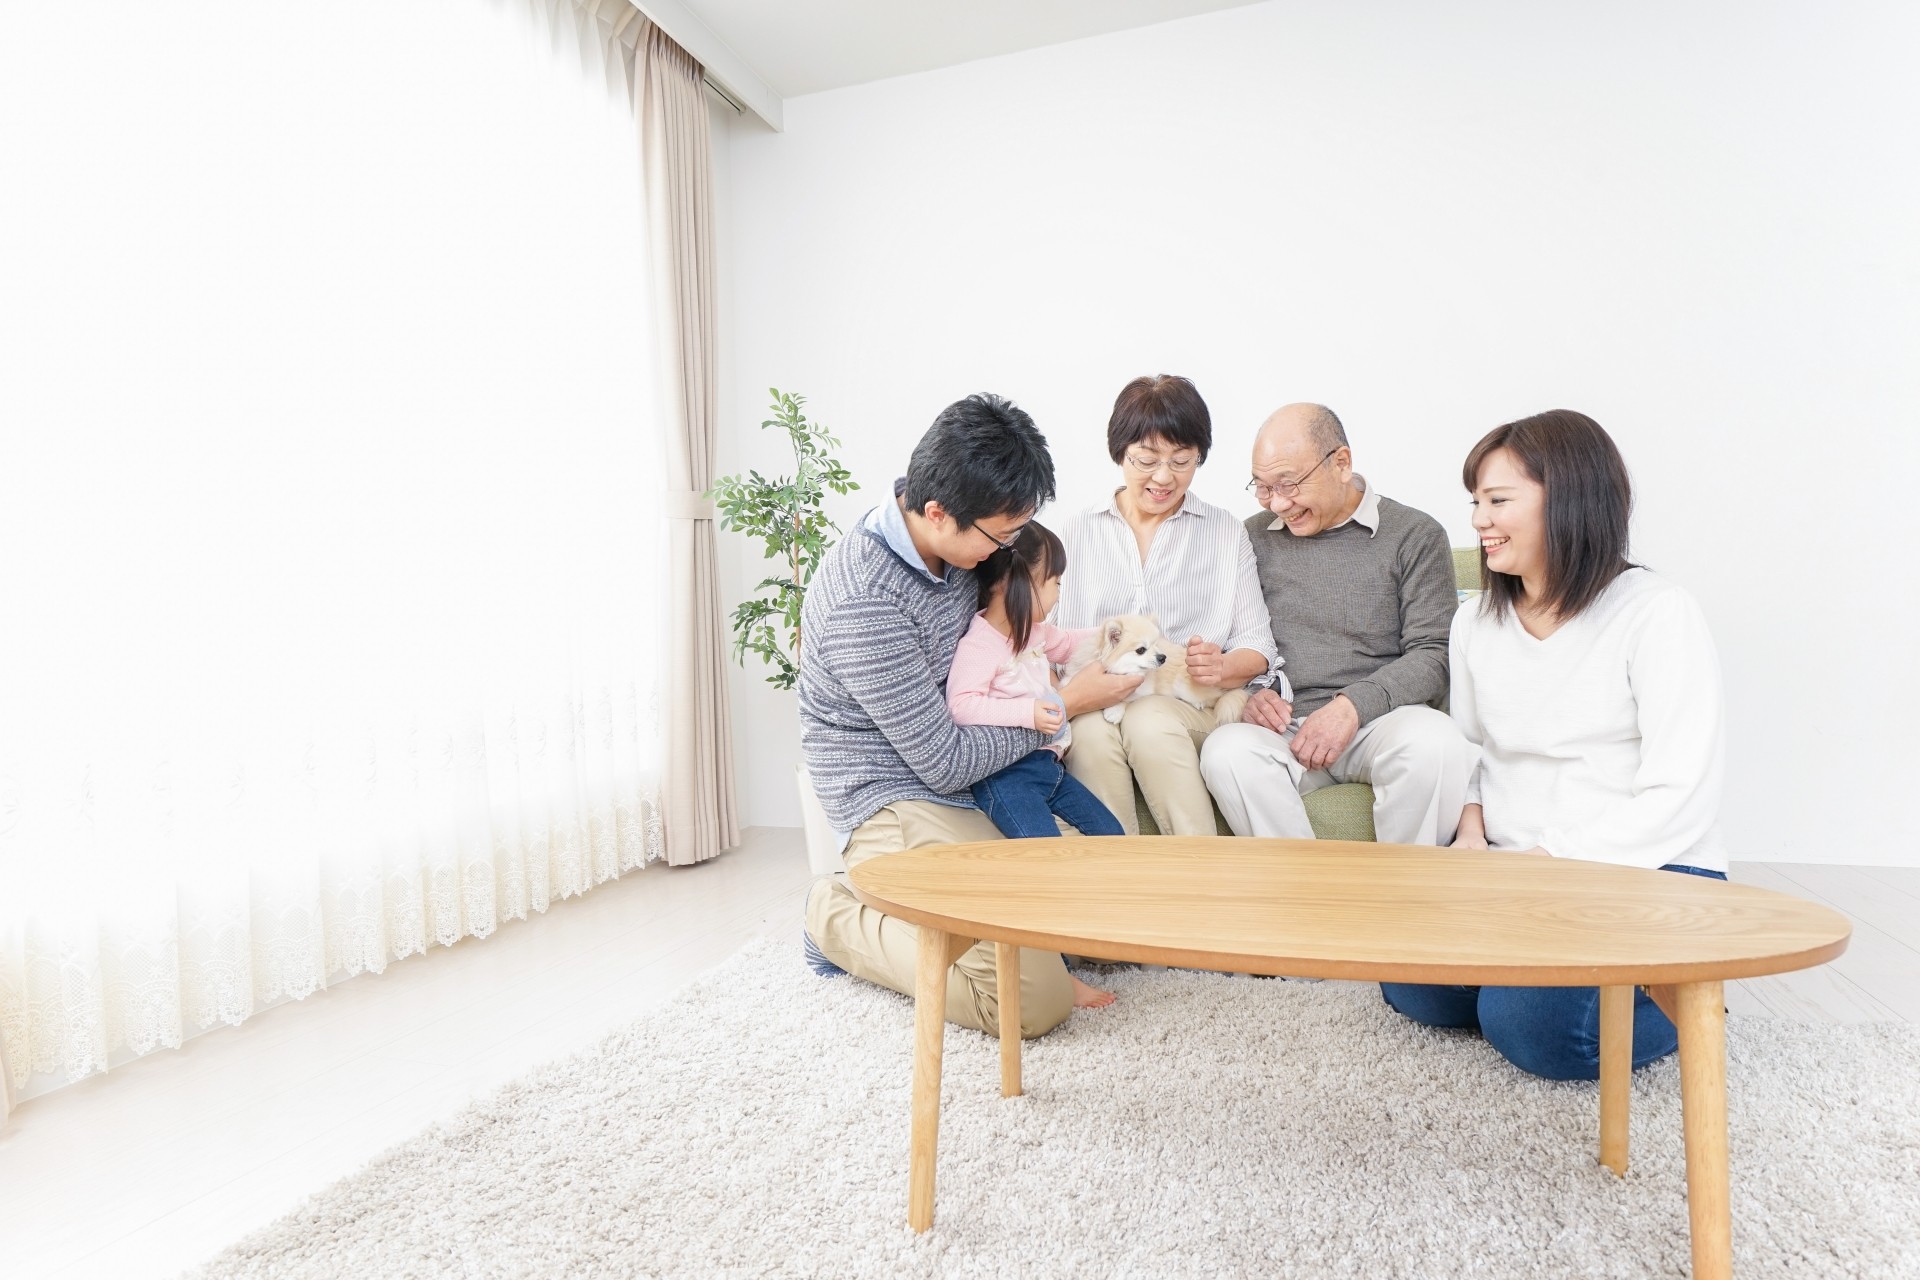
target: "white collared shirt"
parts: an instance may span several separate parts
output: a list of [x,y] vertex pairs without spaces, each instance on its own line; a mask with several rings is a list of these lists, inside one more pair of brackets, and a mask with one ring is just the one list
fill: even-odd
[[[1360,524],[1369,531],[1369,535],[1377,534],[1380,522],[1379,508],[1380,498],[1361,475],[1357,474],[1352,478],[1361,490],[1362,494],[1359,504],[1346,520],[1327,528],[1331,529],[1341,527],[1350,522]],[[1267,526],[1268,531],[1285,531],[1290,533],[1284,517],[1276,516],[1272,523]]]
[[1135,535],[1112,496],[1074,515],[1059,532],[1066,548],[1068,563],[1052,621],[1068,628],[1092,627],[1111,615],[1153,613],[1167,637],[1181,644],[1196,635],[1227,650],[1252,649],[1267,659],[1270,671],[1279,660],[1249,538],[1241,520],[1187,492],[1179,509],[1160,523],[1142,562]]

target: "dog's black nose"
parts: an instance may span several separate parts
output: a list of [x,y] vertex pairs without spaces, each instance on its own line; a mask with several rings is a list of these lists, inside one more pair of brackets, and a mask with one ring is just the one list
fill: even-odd
[[1156,653],[1156,665],[1164,665],[1167,660],[1167,655],[1164,653]]

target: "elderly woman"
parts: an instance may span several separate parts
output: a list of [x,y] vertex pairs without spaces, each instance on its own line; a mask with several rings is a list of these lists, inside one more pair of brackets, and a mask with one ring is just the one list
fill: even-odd
[[[1063,627],[1090,627],[1115,614],[1154,614],[1167,637],[1185,646],[1189,672],[1196,682],[1232,690],[1269,671],[1277,656],[1248,536],[1239,518],[1192,495],[1188,488],[1212,446],[1210,412],[1192,383],[1182,376],[1137,377],[1118,394],[1108,426],[1107,445],[1122,482],[1110,497],[1073,516],[1061,531],[1072,570],[1064,578],[1054,620]],[[1214,724],[1214,716],[1168,696],[1150,696],[1131,701],[1117,726],[1095,712],[1075,717],[1066,767],[1136,834],[1135,779],[1159,830],[1170,835],[1214,835],[1216,828],[1212,803],[1199,771],[1199,747]]]
[[[1507,424],[1484,437],[1465,460],[1463,482],[1471,495],[1488,588],[1480,604],[1462,607],[1450,631],[1450,711],[1469,740],[1483,748],[1454,846],[1622,864],[1725,880],[1727,857],[1717,826],[1723,771],[1723,707],[1717,654],[1704,617],[1687,591],[1627,559],[1631,487],[1624,461],[1603,428],[1584,415],[1561,409]],[[1383,984],[1383,996],[1395,1010],[1427,1025],[1478,1029],[1499,1052],[1522,1070],[1553,1079],[1596,1079],[1598,1068],[1598,989]],[[1642,991],[1636,995],[1632,1058],[1636,1068],[1676,1049],[1676,1028]]]

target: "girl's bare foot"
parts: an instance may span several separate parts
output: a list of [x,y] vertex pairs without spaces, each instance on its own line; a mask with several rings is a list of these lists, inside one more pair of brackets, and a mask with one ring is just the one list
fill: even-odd
[[1073,991],[1073,1007],[1078,1008],[1099,1008],[1111,1005],[1117,997],[1111,992],[1091,986],[1070,973]]

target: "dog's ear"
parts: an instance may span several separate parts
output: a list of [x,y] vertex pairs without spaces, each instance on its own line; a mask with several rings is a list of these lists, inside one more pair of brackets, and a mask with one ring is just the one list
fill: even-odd
[[1123,633],[1123,625],[1118,617],[1107,619],[1104,632],[1104,643],[1106,648],[1111,648],[1119,644]]

